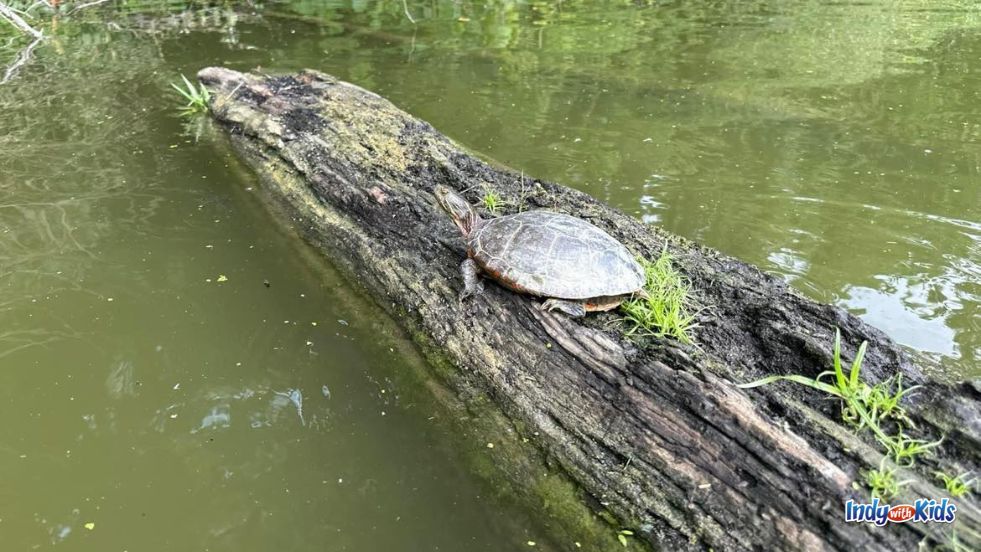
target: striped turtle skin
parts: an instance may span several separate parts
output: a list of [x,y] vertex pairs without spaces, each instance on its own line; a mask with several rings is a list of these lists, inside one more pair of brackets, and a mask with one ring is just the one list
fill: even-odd
[[485,220],[478,220],[466,238],[470,256],[487,275],[513,290],[543,297],[578,300],[627,295],[639,292],[645,283],[644,271],[627,248],[601,229],[581,219],[556,212],[537,210]]

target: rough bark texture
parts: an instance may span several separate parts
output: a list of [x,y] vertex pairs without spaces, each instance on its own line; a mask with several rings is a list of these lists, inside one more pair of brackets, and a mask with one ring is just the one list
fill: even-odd
[[[878,331],[840,309],[806,300],[783,282],[741,262],[643,224],[573,189],[524,177],[474,157],[428,125],[369,92],[315,71],[280,77],[257,76],[208,67],[198,77],[212,92],[212,115],[229,131],[235,147],[287,206],[295,225],[429,347],[448,359],[458,368],[443,377],[489,394],[506,415],[537,436],[537,445],[592,497],[654,547],[669,550],[911,550],[921,541],[946,542],[951,526],[904,523],[883,528],[843,522],[843,504],[848,498],[867,499],[868,490],[853,488],[865,469],[878,466],[882,454],[868,433],[857,435],[841,424],[839,403],[808,389],[784,382],[743,392],[734,385],[772,374],[816,375],[830,367],[834,328],[841,329],[846,360],[863,340],[870,342],[862,377],[874,382],[900,371],[907,381],[925,384],[909,405],[920,438],[946,438],[933,457],[898,475],[911,482],[893,504],[947,495],[931,471],[940,468],[978,471],[981,431],[978,384],[947,385],[927,380],[899,347]],[[620,240],[635,253],[653,259],[666,245],[691,283],[702,310],[693,348],[667,340],[630,341],[615,314],[592,315],[579,321],[537,310],[538,300],[488,284],[483,294],[463,304],[456,299],[462,285],[458,267],[466,252],[457,230],[435,203],[432,193],[438,183],[462,191],[474,203],[489,188],[515,207],[545,208],[586,218]],[[954,527],[960,543],[979,549],[979,511],[974,498],[961,498]]]

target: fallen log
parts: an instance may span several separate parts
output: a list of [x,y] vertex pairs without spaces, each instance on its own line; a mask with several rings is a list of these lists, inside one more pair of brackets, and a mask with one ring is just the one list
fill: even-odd
[[[978,504],[972,496],[958,498],[955,524],[898,523],[884,528],[844,521],[844,504],[849,498],[868,501],[862,471],[879,466],[883,454],[868,432],[857,433],[843,424],[839,402],[806,387],[783,383],[743,391],[735,385],[774,373],[815,376],[831,367],[833,334],[840,327],[845,358],[850,360],[863,340],[869,343],[861,377],[876,382],[900,372],[908,384],[922,384],[907,406],[918,438],[943,440],[932,456],[898,472],[898,479],[910,481],[893,503],[949,496],[932,471],[950,466],[979,473],[981,413],[978,384],[946,384],[929,380],[902,349],[880,332],[840,309],[807,300],[781,281],[739,261],[637,221],[577,191],[488,164],[377,95],[312,70],[280,77],[248,75],[221,68],[206,68],[197,77],[211,91],[211,112],[298,230],[404,325],[429,357],[453,365],[438,372],[458,393],[488,396],[523,434],[579,486],[591,505],[611,512],[619,524],[653,547],[671,550],[895,550],[948,541],[953,527],[962,546],[981,548]],[[630,340],[614,312],[575,320],[536,309],[537,300],[488,284],[485,292],[462,304],[457,297],[463,284],[458,267],[466,252],[458,231],[433,199],[436,184],[460,191],[473,203],[490,188],[511,207],[545,208],[582,217],[606,230],[638,255],[654,259],[666,246],[691,284],[701,311],[693,347],[665,339]]]

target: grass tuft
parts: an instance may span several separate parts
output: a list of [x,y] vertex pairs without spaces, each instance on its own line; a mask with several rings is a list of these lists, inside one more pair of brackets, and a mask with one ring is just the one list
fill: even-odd
[[940,471],[935,472],[936,477],[944,482],[945,488],[950,495],[955,498],[959,498],[966,495],[971,492],[976,481],[975,478],[966,479],[970,474],[970,472],[966,472],[954,477]]
[[[867,341],[861,344],[846,374],[841,356],[840,331],[836,329],[833,353],[833,370],[823,372],[813,379],[800,375],[780,375],[767,377],[750,383],[737,385],[741,388],[751,388],[779,381],[791,381],[842,399],[842,420],[859,431],[867,428],[872,432],[887,454],[898,466],[911,467],[918,457],[932,453],[932,449],[940,445],[944,438],[934,442],[911,438],[903,432],[904,427],[914,426],[901,402],[902,398],[918,387],[903,388],[901,374],[874,385],[863,382],[860,377],[862,365],[867,348]],[[901,483],[894,485],[894,470],[887,470],[881,465],[880,469],[867,472],[866,482],[872,490],[872,494],[881,498],[894,494]],[[896,435],[887,434],[882,425],[883,421],[889,419],[896,428]]]
[[923,455],[930,454],[932,449],[941,444],[943,438],[933,442],[928,442],[924,440],[913,439],[903,433],[902,428],[900,428],[896,437],[894,438],[893,445],[889,450],[895,462],[900,466],[909,467],[913,465],[917,457]]
[[866,483],[871,490],[871,497],[885,501],[897,495],[905,482],[900,482],[896,480],[896,468],[890,469],[881,464],[879,469],[873,469],[866,472],[865,477]]
[[490,214],[497,215],[499,210],[504,203],[503,199],[495,192],[491,190],[487,190],[482,199],[482,204]]
[[665,247],[658,259],[652,262],[642,258],[637,259],[645,270],[645,287],[646,297],[635,297],[624,302],[620,308],[631,327],[625,333],[629,336],[639,336],[672,337],[686,344],[692,344],[691,330],[696,327],[695,313],[690,312],[689,283],[674,267],[671,256]]
[[888,379],[878,384],[868,385],[859,378],[868,342],[861,344],[846,375],[841,356],[840,331],[836,329],[833,353],[833,370],[820,373],[815,379],[799,375],[780,375],[767,377],[750,383],[738,385],[742,388],[751,388],[779,381],[791,381],[826,393],[842,400],[842,419],[858,430],[869,428],[882,445],[899,460],[924,452],[940,442],[926,445],[921,441],[908,439],[901,433],[893,438],[884,432],[881,425],[883,420],[890,418],[900,424],[912,425],[900,402],[903,397],[918,387],[903,388],[901,376]]
[[184,84],[184,88],[175,83],[171,83],[171,87],[185,99],[189,102],[181,108],[182,114],[188,115],[207,112],[209,108],[210,92],[202,85],[196,85],[190,81],[182,74],[181,78]]

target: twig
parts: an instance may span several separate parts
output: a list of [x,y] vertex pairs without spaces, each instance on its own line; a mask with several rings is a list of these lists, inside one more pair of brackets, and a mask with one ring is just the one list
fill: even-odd
[[43,34],[38,30],[34,28],[23,20],[14,10],[2,2],[0,2],[0,15],[22,31],[31,35],[38,39],[42,38]]
[[73,14],[78,11],[88,7],[90,7],[108,2],[109,0],[93,0],[95,1],[88,2],[75,7],[69,12],[69,15]]
[[235,88],[222,98],[214,102],[214,110],[217,112],[220,108],[224,106],[225,102],[232,97],[245,82],[243,79]]
[[50,9],[55,9],[48,0],[38,0],[24,10],[25,13],[29,13],[35,8],[41,5],[45,6]]
[[407,0],[402,0],[403,5],[404,13],[411,23],[415,26],[416,22],[410,12],[407,4]]
[[40,42],[45,38],[39,34],[32,42],[19,53],[16,60],[8,66],[2,80],[0,80],[0,84],[5,84],[14,77],[19,70],[29,59],[33,51]]

